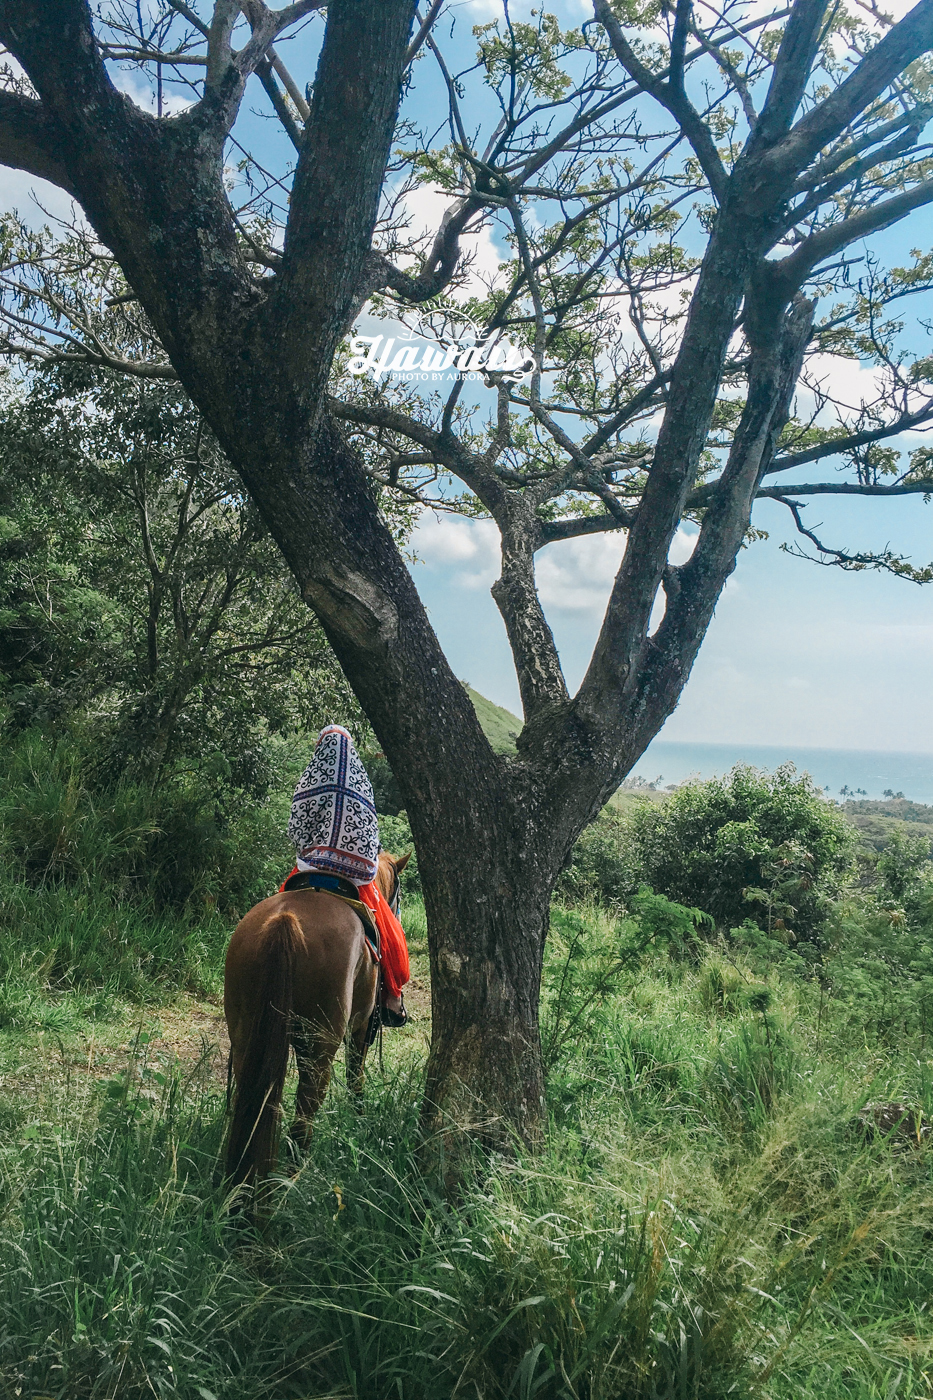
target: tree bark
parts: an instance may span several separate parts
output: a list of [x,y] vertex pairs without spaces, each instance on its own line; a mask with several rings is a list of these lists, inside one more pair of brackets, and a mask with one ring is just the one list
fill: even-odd
[[517,841],[513,819],[522,817],[505,795],[495,807],[479,801],[460,815],[457,832],[449,821],[430,827],[416,816],[414,823],[418,847],[425,857],[421,866],[427,916],[431,928],[432,1040],[422,1117],[431,1159],[443,1163],[448,1181],[457,1178],[466,1149],[465,1141],[479,1139],[485,1147],[509,1151],[516,1137],[534,1146],[540,1139],[544,1100],[538,1008],[550,896],[556,874],[542,858],[533,829]]

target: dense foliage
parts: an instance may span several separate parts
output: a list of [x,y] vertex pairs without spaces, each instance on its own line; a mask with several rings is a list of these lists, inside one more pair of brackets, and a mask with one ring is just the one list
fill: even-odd
[[751,916],[764,930],[783,929],[796,940],[814,941],[851,866],[854,843],[850,827],[836,807],[825,800],[808,775],[798,776],[791,764],[769,774],[741,765],[721,779],[683,785],[664,803],[638,806],[627,828],[640,873],[647,883],[681,902],[703,907],[723,929],[738,925]]
[[741,764],[721,779],[686,783],[661,802],[645,800],[632,805],[624,814],[608,810],[580,841],[564,885],[581,893],[592,891],[604,899],[621,900],[644,883],[685,905],[701,907],[725,931],[751,920],[766,932],[781,932],[792,942],[817,943],[831,906],[852,871],[855,841],[852,829],[836,806],[825,800],[808,775],[798,775],[790,763],[769,774]]
[[209,761],[228,767],[231,785],[262,795],[270,780],[268,737],[305,731],[340,713],[366,730],[324,636],[298,595],[297,587],[211,434],[177,383],[126,380],[111,372],[65,366],[38,374],[7,393],[0,417],[0,695],[16,725],[84,726],[102,766],[151,781],[176,764]]

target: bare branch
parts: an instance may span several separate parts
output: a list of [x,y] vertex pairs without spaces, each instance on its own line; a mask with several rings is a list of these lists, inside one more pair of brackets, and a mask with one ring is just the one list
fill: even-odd
[[[420,24],[419,30],[409,46],[405,56],[406,66],[411,63],[429,36],[439,16],[445,0],[433,0],[426,16]],[[421,18],[416,8],[416,17]]]
[[679,123],[684,136],[690,143],[717,200],[721,200],[725,191],[727,175],[708,129],[677,83],[662,81],[643,64],[627,41],[621,25],[611,10],[608,0],[594,0],[594,11],[597,19],[606,31],[619,62],[640,87],[664,106]]
[[796,496],[832,495],[837,496],[849,495],[879,498],[918,495],[928,496],[933,494],[933,479],[917,479],[887,486],[844,482],[835,482],[791,484],[780,487],[761,487],[757,493],[757,497],[787,502],[789,492]]
[[412,10],[408,0],[383,0],[377,10],[356,0],[331,3],[304,142],[293,181],[290,213],[275,297],[276,332],[280,339],[283,363],[308,392],[324,394],[333,354],[355,306],[370,250],[380,194],[398,110]]
[[784,542],[781,546],[782,550],[799,558],[831,567],[839,567],[846,571],[859,572],[869,569],[888,572],[918,584],[933,582],[933,564],[918,569],[907,560],[887,550],[877,553],[864,552],[852,553],[824,545],[814,531],[805,526],[800,515],[800,503],[787,497],[778,497],[790,510],[798,532],[815,546],[820,557],[815,559],[804,551],[796,549]]
[[198,31],[206,38],[209,36],[210,30],[191,7],[183,0],[166,0],[170,7],[184,18]]
[[802,285],[814,268],[851,243],[886,228],[902,219],[908,213],[933,201],[933,179],[927,179],[889,199],[873,204],[850,217],[829,225],[806,238],[788,257],[766,265],[761,274],[771,285],[787,298]]
[[310,108],[303,94],[284,63],[274,48],[270,46],[267,52],[267,57],[271,62],[273,70],[280,79],[285,89],[292,101],[302,121],[306,121],[310,115]]
[[754,145],[759,142],[769,145],[787,132],[803,96],[817,50],[828,0],[795,0],[775,62],[770,87],[754,136]]
[[843,82],[829,96],[812,108],[764,158],[762,174],[782,184],[789,176],[794,178],[802,171],[894,82],[911,63],[933,47],[933,0],[922,0],[897,24],[892,27]]
[[274,65],[268,57],[257,65],[256,72],[263,88],[266,92],[275,111],[296,151],[300,151],[302,147],[302,134],[284,98],[275,81],[273,74]]
[[929,401],[922,409],[901,415],[892,423],[841,435],[799,451],[777,455],[767,470],[768,474],[790,470],[802,465],[849,452],[860,447],[888,439],[933,421],[933,401]]
[[311,13],[324,8],[327,0],[299,0],[279,11],[270,11],[262,0],[216,0],[217,5],[230,3],[237,11],[241,9],[250,21],[252,32],[250,39],[233,60],[239,74],[244,78],[251,73],[268,53],[269,47],[277,36],[298,20]]
[[613,514],[587,516],[555,521],[545,521],[540,524],[541,546],[552,542],[617,531],[626,526]]
[[205,86],[209,90],[217,90],[222,84],[233,61],[232,34],[240,12],[239,0],[215,0],[213,12],[208,31],[208,44]]

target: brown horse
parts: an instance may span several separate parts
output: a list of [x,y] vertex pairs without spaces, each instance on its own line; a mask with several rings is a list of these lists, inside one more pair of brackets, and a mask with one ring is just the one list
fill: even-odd
[[[324,891],[302,889],[277,893],[251,909],[234,931],[226,956],[224,1006],[231,1047],[231,1064],[235,1088],[226,1159],[228,1185],[260,1182],[274,1166],[278,1148],[282,1096],[291,1045],[295,1051],[299,1080],[291,1136],[299,1149],[307,1147],[313,1119],[325,1097],[335,1055],[346,1036],[348,1085],[355,1094],[361,1094],[369,1024],[378,993],[378,970],[368,947],[361,919],[349,904]],[[398,909],[399,876],[411,854],[397,858],[383,851],[379,856],[376,884],[391,908]]]

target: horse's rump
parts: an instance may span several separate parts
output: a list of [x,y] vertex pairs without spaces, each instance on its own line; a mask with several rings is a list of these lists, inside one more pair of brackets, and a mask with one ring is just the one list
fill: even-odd
[[[231,1042],[231,1064],[235,1087],[225,1171],[230,1185],[261,1181],[275,1165],[281,1123],[280,1106],[291,1046],[295,1048],[298,1071],[295,1121],[290,1133],[299,1149],[307,1146],[312,1121],[325,1095],[335,1054],[346,1035],[348,1043],[347,1082],[354,1094],[361,1094],[368,1028],[376,1001],[379,969],[373,960],[361,918],[351,905],[328,892],[306,888],[280,892],[250,910],[236,928],[227,951],[224,990],[224,1009]],[[381,899],[390,900],[405,861],[380,853]]]
[[[304,948],[304,937],[298,920],[290,910],[284,909],[271,914],[252,941],[251,953],[242,970],[250,979],[249,987],[237,987],[235,944],[228,951],[224,1005],[239,1002],[241,1019],[238,1051],[234,1064],[236,1086],[227,1153],[227,1175],[232,1186],[266,1174],[272,1167],[277,1153],[280,1124],[280,1105],[289,1056],[289,1023],[293,1010],[296,964]],[[248,1009],[243,1003],[247,1000],[253,1004]]]

